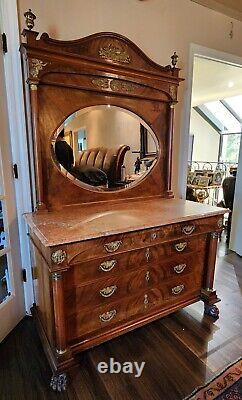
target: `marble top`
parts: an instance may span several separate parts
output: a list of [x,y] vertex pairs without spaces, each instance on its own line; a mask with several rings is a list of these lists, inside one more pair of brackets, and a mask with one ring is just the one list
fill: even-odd
[[155,199],[124,202],[117,203],[113,202],[107,203],[83,204],[69,207],[69,206],[57,211],[40,211],[23,215],[27,223],[36,235],[45,246],[52,246],[76,242],[116,234],[149,228],[162,226],[179,222],[202,218],[222,214],[228,210],[214,206],[178,199],[159,199]]

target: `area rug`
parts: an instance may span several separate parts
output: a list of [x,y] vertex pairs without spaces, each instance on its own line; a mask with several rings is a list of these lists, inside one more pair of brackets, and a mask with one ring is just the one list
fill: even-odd
[[224,370],[216,377],[212,381],[208,382],[205,386],[197,388],[191,395],[183,400],[242,400],[242,359],[240,359],[228,367]]

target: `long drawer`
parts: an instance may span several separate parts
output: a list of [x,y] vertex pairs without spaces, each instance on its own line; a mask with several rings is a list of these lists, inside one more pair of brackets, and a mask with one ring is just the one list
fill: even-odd
[[109,278],[117,275],[121,276],[138,268],[148,268],[155,265],[164,265],[161,269],[165,277],[175,273],[174,268],[177,265],[188,263],[187,270],[191,264],[191,258],[186,256],[191,253],[199,251],[199,254],[204,254],[206,246],[206,237],[205,235],[194,238],[190,238],[184,241],[178,242],[177,241],[153,246],[105,257],[99,258],[74,265],[70,268],[66,277],[65,287],[70,288],[76,285],[81,285],[91,281],[104,278],[108,280]]
[[180,278],[176,278],[170,281],[166,284],[160,285],[155,288],[149,289],[129,298],[124,301],[117,301],[110,304],[100,306],[92,308],[79,308],[75,314],[69,315],[69,309],[66,321],[67,325],[68,340],[71,341],[79,337],[85,337],[88,333],[98,331],[103,329],[107,329],[113,325],[121,323],[130,318],[135,318],[143,314],[147,314],[155,311],[165,309],[174,305],[177,305],[186,299],[193,298],[199,295],[201,286],[201,277],[190,275]]
[[87,306],[90,307],[90,305],[95,306],[101,304],[105,304],[136,294],[140,291],[145,290],[163,283],[172,278],[177,277],[182,278],[182,277],[192,273],[192,274],[201,276],[204,264],[204,253],[192,253],[182,257],[171,258],[169,261],[157,264],[151,264],[137,270],[124,274],[114,275],[108,278],[103,278],[98,280],[93,283],[81,284],[73,284],[66,277],[64,286],[65,290],[65,303],[70,313],[74,313],[78,308]]
[[177,224],[173,224],[157,228],[147,229],[129,233],[98,238],[68,245],[67,254],[67,263],[72,264],[78,263],[105,256],[109,256],[111,257],[119,253],[154,245],[168,241],[179,240],[185,241],[192,235],[202,234],[221,229],[221,219],[220,215],[215,217],[203,218],[196,220],[189,221]]

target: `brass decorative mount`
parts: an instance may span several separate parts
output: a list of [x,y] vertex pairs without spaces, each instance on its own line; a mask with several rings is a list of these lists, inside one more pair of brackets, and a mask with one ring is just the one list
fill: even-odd
[[34,20],[36,19],[36,15],[33,13],[31,9],[30,9],[24,13],[25,20],[27,28],[30,30],[34,27]]

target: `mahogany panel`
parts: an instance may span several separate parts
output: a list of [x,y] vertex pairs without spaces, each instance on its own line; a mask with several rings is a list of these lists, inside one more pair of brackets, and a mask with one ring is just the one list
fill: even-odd
[[35,245],[32,242],[31,247],[31,256],[33,276],[34,288],[34,296],[39,319],[40,319],[43,327],[51,345],[54,345],[55,329],[54,325],[53,306],[52,290],[50,278],[49,269],[47,264],[42,255]]
[[[204,264],[204,258],[206,246],[206,242],[204,240],[199,249],[199,253],[188,253],[184,255],[175,255],[169,258],[169,259],[161,257],[157,260],[148,262],[143,251],[134,251],[118,254],[113,258],[100,258],[74,265],[68,270],[68,274],[65,274],[65,289],[68,290],[85,285],[88,283],[97,281],[102,282],[106,282],[110,285],[114,285],[117,278],[133,271],[139,271],[141,268],[143,272],[149,270],[152,278],[152,273],[158,273],[160,280],[178,274],[185,274],[191,272],[194,267],[199,264],[201,259]],[[177,268],[180,264],[185,264],[184,270]]]
[[[101,330],[113,325],[118,324],[132,316],[138,317],[141,314],[147,313],[158,307],[162,310],[166,308],[169,301],[169,306],[175,305],[187,298],[192,298],[199,294],[200,290],[201,277],[196,275],[191,275],[178,279],[176,278],[167,284],[160,285],[155,288],[149,289],[138,295],[128,297],[124,300],[114,302],[110,304],[99,306],[95,308],[90,308],[88,313],[87,309],[77,310],[76,314],[67,317],[67,322],[68,340],[71,341],[79,337],[83,336],[83,339],[89,332],[93,332]],[[176,295],[172,294],[172,289],[177,287],[179,285],[184,285],[182,292]],[[92,318],[89,317],[91,312]]]
[[[68,246],[68,257],[71,264],[93,259],[104,256],[115,258],[116,254],[129,251],[133,249],[140,248],[141,257],[143,260],[146,256],[151,261],[158,259],[162,256],[168,256],[179,253],[184,253],[197,250],[198,244],[205,239],[202,237],[183,237],[179,238],[175,241],[167,242],[165,239],[161,240],[157,240],[157,246],[150,237],[152,234],[148,234],[149,237],[149,243],[145,243],[147,233],[145,231],[143,238],[139,233],[125,234],[99,238],[95,240],[82,242]],[[185,246],[183,250],[176,250],[180,242]],[[149,246],[150,250],[147,250],[147,245]],[[72,257],[74,252],[74,258]],[[111,251],[112,247],[114,250]]]

